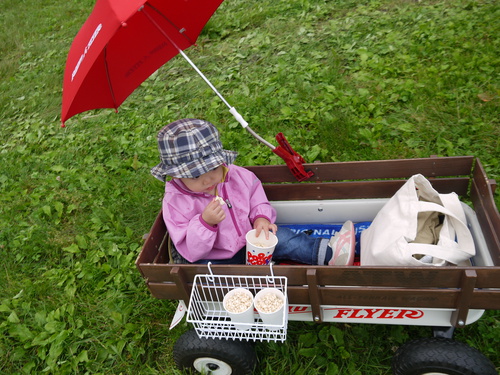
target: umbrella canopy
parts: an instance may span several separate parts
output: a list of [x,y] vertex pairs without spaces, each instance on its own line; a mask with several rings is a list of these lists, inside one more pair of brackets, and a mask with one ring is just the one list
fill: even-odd
[[149,76],[171,58],[195,43],[202,29],[223,0],[188,0],[176,1],[154,0],[129,0],[125,1],[107,0],[97,0],[93,11],[73,41],[67,60],[63,86],[63,98],[61,119],[63,123],[74,115],[88,110],[100,108],[118,108],[125,99]]

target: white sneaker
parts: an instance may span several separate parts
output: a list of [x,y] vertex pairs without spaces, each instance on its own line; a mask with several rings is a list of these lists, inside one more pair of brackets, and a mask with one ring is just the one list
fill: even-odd
[[356,239],[355,238],[355,231],[354,224],[350,221],[346,221],[339,232],[332,236],[327,246],[331,247],[333,253],[332,257],[328,263],[328,265],[335,265],[339,266],[346,265],[353,265],[354,261]]

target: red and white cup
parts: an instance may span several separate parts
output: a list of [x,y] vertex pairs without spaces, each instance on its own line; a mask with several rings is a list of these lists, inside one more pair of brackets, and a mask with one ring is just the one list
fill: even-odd
[[246,233],[246,265],[268,265],[271,261],[274,250],[278,242],[278,238],[272,232],[268,232],[270,238],[266,239],[264,230],[263,232],[262,230],[257,238],[256,234],[256,230],[254,229]]

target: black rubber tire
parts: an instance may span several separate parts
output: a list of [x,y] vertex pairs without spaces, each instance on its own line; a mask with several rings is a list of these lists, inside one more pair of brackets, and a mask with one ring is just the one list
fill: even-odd
[[465,344],[451,339],[443,338],[424,338],[410,341],[401,346],[393,357],[392,368],[394,375],[421,375],[431,373],[455,375],[498,375],[493,363],[479,351]]
[[177,367],[182,370],[190,369],[196,371],[208,374],[221,374],[248,375],[252,374],[257,361],[255,352],[251,343],[244,341],[232,340],[199,338],[195,330],[190,330],[183,334],[177,341],[174,346],[173,355],[174,361]]

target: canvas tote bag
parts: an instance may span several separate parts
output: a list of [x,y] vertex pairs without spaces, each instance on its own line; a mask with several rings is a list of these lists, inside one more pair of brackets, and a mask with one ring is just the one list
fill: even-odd
[[382,208],[378,213],[369,228],[363,231],[361,235],[361,265],[428,266],[459,265],[467,265],[466,261],[476,254],[472,236],[466,224],[466,216],[456,193],[440,194],[433,189],[429,181],[421,173],[411,177]]

